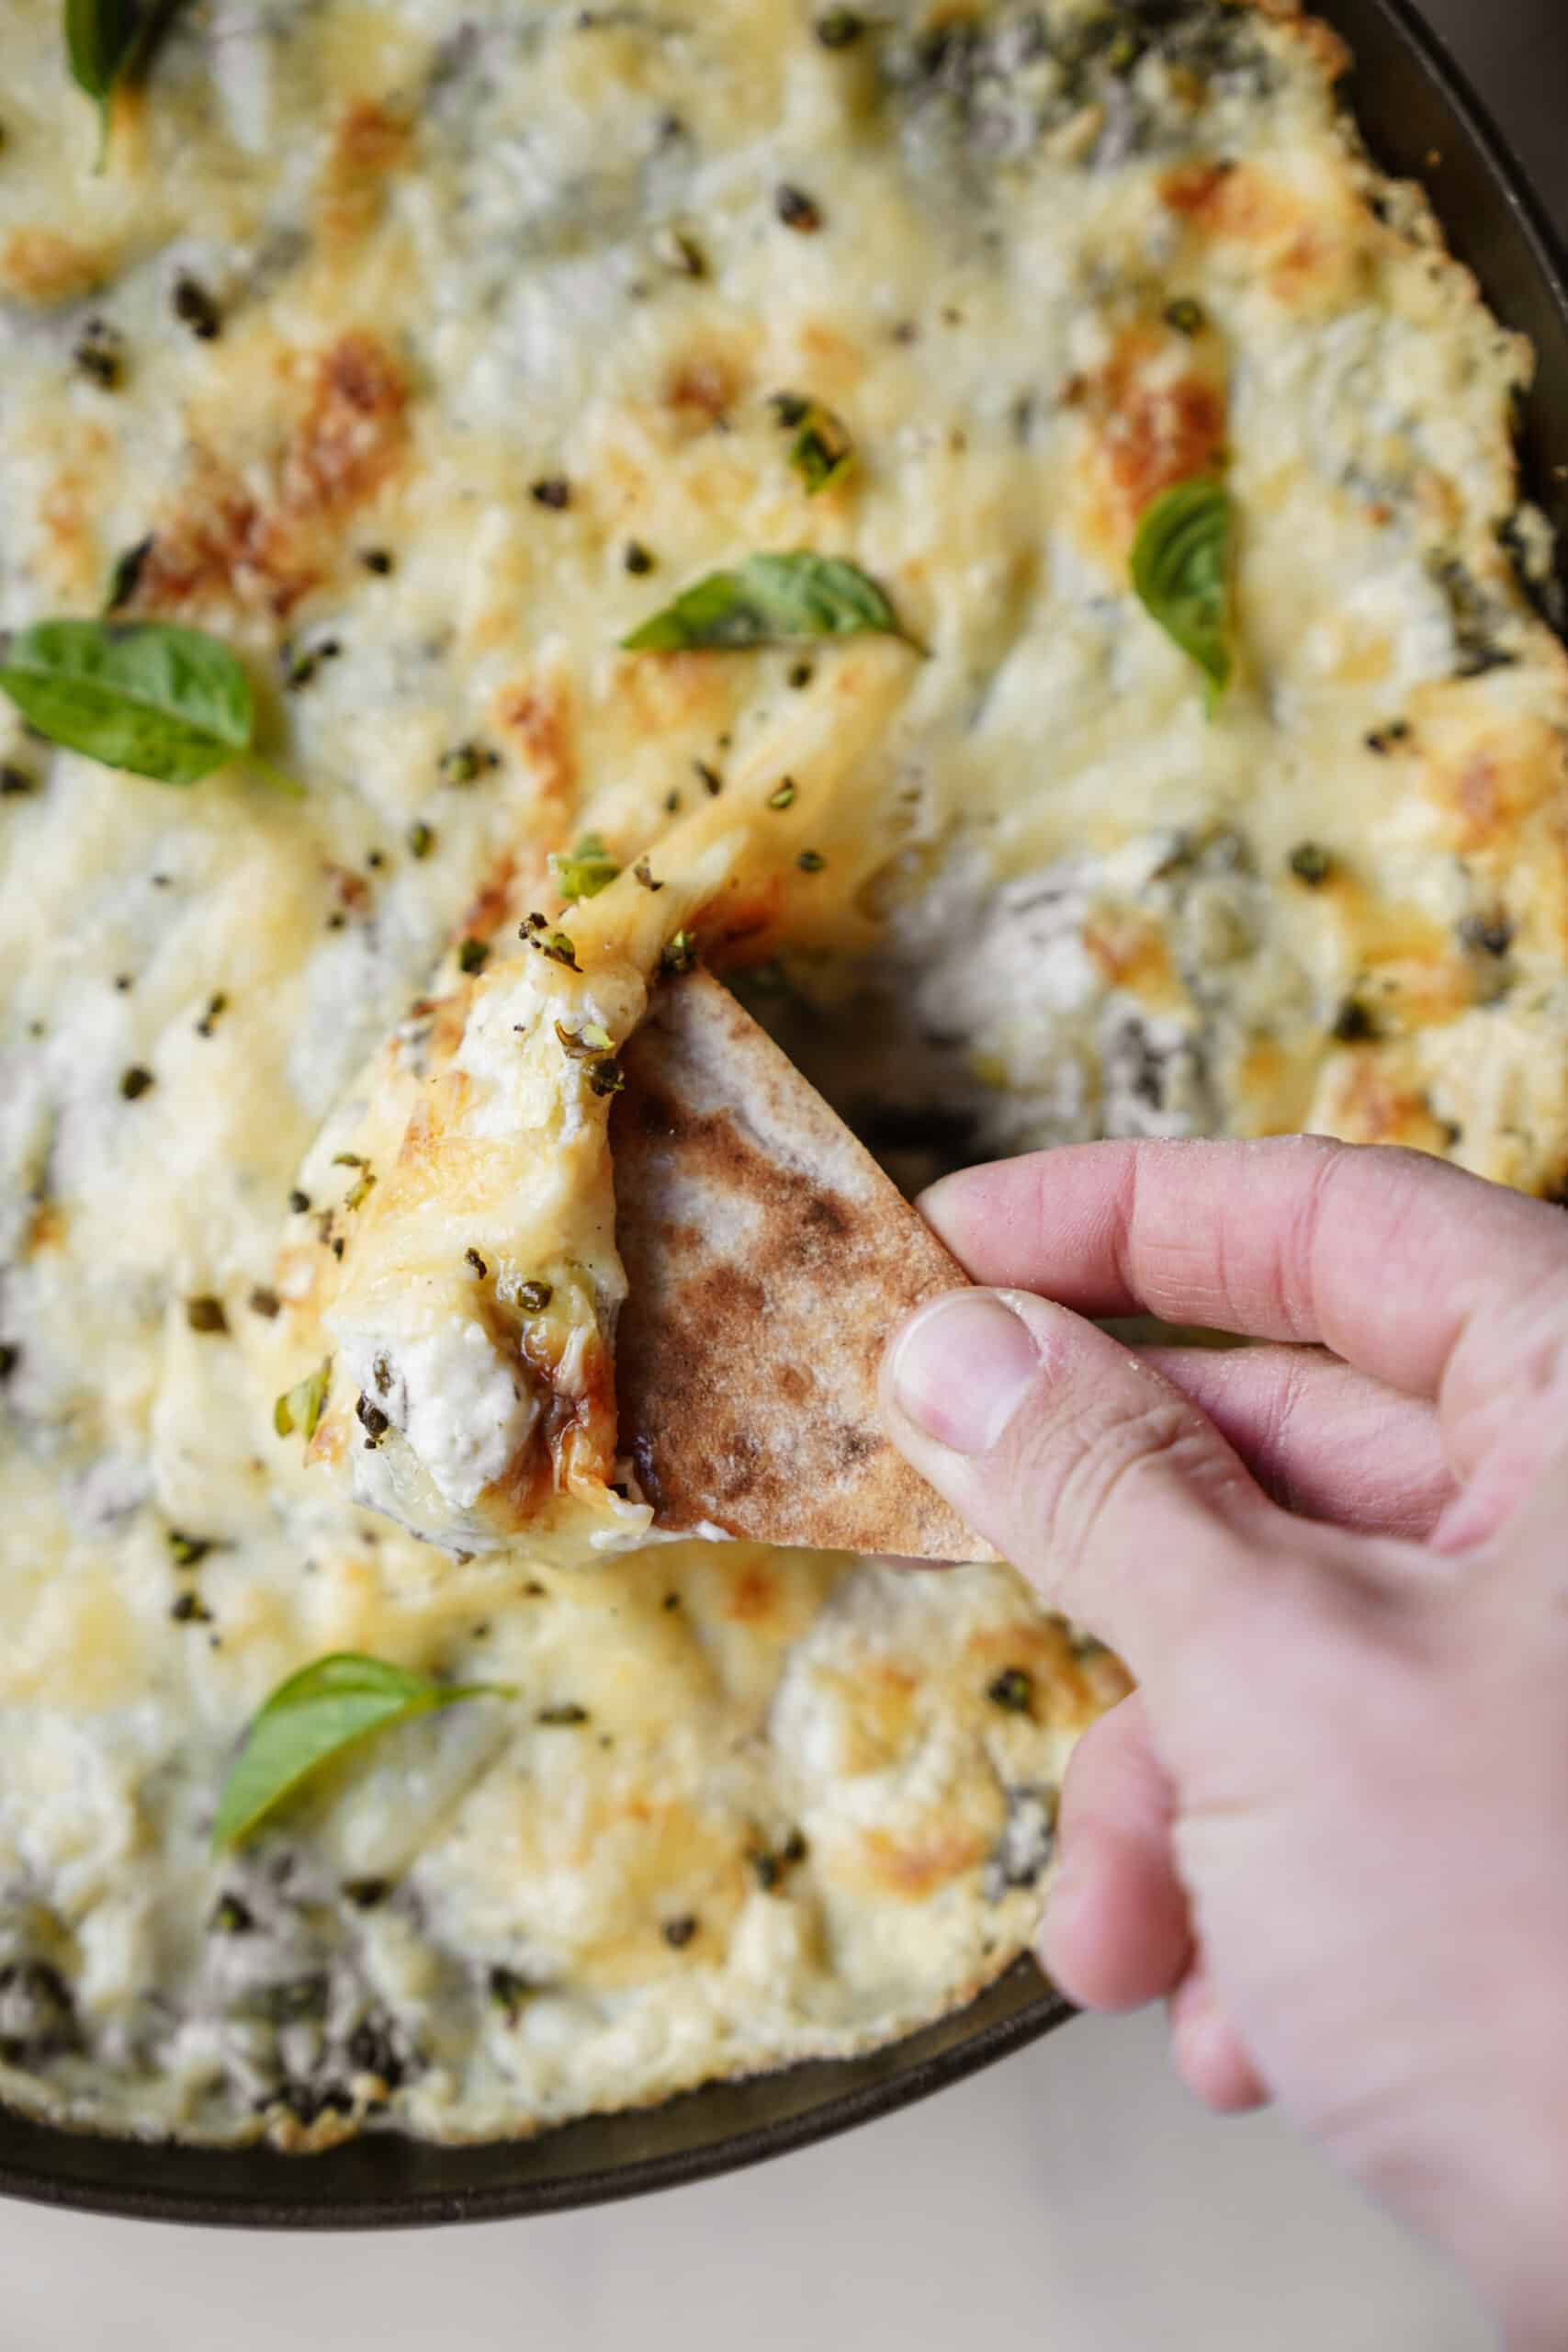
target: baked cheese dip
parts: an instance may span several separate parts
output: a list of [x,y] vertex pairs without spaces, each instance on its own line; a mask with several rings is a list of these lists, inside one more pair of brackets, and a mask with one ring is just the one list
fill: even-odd
[[919,1576],[873,1561],[652,1534],[614,1413],[615,1056],[665,974],[711,959],[908,1184],[965,1157],[1103,1135],[1332,1134],[1416,1145],[1522,1188],[1556,1191],[1568,1163],[1568,678],[1549,622],[1546,526],[1517,497],[1509,409],[1530,362],[1444,252],[1420,194],[1378,176],[1335,99],[1339,45],[1285,0],[606,6],[481,0],[209,0],[157,12],[0,1],[0,2098],[78,2126],[311,2148],[365,2127],[479,2139],[891,2038],[972,1996],[1032,1940],[1067,1753],[1122,1676],[998,1566]]

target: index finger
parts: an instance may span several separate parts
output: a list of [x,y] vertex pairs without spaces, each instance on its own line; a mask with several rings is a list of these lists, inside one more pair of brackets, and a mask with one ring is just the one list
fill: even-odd
[[1091,1317],[1141,1313],[1251,1337],[1318,1343],[1404,1393],[1434,1397],[1461,1350],[1478,1369],[1517,1374],[1524,1334],[1548,1313],[1561,1325],[1568,1286],[1568,1220],[1562,1212],[1418,1153],[1292,1136],[1248,1143],[1108,1143],[1068,1147],[966,1170],[940,1182],[919,1203],[928,1220],[977,1283],[1025,1287]]

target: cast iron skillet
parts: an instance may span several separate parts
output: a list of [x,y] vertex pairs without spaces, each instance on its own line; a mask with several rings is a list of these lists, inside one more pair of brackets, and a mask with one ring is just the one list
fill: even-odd
[[[966,2009],[883,2051],[851,2062],[808,2064],[740,2084],[711,2086],[650,2109],[585,2120],[528,2141],[448,2149],[378,2136],[321,2156],[290,2159],[264,2150],[222,2154],[74,2134],[0,2112],[0,2193],[60,2206],[175,2222],[288,2229],[402,2227],[564,2210],[700,2179],[789,2151],[892,2111],[964,2077],[1064,2023],[1073,2011],[1023,1960]],[[1528,484],[1568,546],[1568,277],[1552,232],[1517,162],[1463,80],[1406,0],[1317,0],[1317,12],[1345,34],[1358,58],[1349,95],[1374,156],[1393,172],[1425,181],[1456,252],[1472,266],[1499,317],[1533,338],[1539,359],[1537,381],[1521,423]]]

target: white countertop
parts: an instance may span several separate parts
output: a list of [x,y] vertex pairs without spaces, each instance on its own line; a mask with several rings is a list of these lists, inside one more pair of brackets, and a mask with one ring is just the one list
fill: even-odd
[[[1158,2018],[1082,2022],[953,2091],[871,2129],[744,2175],[627,2205],[559,2218],[398,2236],[276,2239],[160,2229],[0,2204],[0,2352],[262,2352],[262,2347],[347,2345],[377,2352],[529,2346],[540,2352],[798,2352],[804,2328],[809,2352],[936,2352],[983,2331],[988,2344],[1062,2352],[1479,2352],[1494,2339],[1455,2284],[1268,2116],[1221,2124],[1201,2115],[1168,2075]],[[1546,66],[1553,0],[1425,0],[1568,215],[1568,153],[1562,142],[1562,51]]]
[[1225,2124],[1204,2118],[1168,2075],[1157,2019],[1084,2021],[924,2106],[816,2149],[712,2184],[577,2215],[404,2235],[278,2239],[164,2229],[0,2205],[0,2346],[7,2352],[228,2352],[344,2346],[357,2352],[942,2352],[974,2339],[1024,2352],[1483,2352],[1491,2335],[1450,2280],[1268,2116]]

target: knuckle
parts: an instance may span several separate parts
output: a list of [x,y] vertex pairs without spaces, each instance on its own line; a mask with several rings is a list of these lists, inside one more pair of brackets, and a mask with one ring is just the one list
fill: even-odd
[[1076,1414],[1069,1451],[1042,1480],[1048,1542],[1068,1565],[1087,1554],[1112,1523],[1133,1519],[1143,1506],[1145,1488],[1174,1483],[1203,1490],[1212,1485],[1213,1443],[1207,1431],[1181,1399],[1171,1394],[1154,1394],[1146,1399]]

